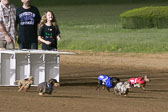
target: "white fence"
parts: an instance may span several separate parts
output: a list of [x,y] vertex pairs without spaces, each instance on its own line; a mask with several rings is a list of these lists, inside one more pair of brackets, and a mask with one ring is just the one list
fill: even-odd
[[0,86],[14,86],[14,82],[17,80],[23,79],[29,77],[30,75],[34,77],[34,85],[36,85],[40,83],[48,80],[51,78],[55,78],[59,83],[59,78],[60,74],[59,72],[60,66],[60,55],[62,55],[75,54],[71,52],[63,52],[53,51],[35,50],[3,50],[5,51],[0,51]]

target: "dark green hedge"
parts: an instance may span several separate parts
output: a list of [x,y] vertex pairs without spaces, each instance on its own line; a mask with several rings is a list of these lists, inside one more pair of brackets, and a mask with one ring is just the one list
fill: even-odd
[[147,7],[139,8],[127,11],[121,14],[120,17],[122,23],[122,27],[125,28],[131,29],[146,28],[150,28],[154,27],[161,28],[168,28],[168,7],[164,6],[159,6],[161,7]]

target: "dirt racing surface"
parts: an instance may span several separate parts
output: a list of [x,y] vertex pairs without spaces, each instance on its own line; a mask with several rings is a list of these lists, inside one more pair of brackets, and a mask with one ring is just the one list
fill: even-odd
[[[23,92],[18,93],[16,87],[0,87],[0,112],[168,112],[168,54],[142,54],[106,53],[98,53],[82,52],[76,51],[77,55],[61,55],[60,68],[60,78],[61,86],[53,89],[55,90],[52,95],[37,96],[36,87],[32,87],[28,92],[21,91]],[[97,76],[101,74],[112,76],[119,77],[121,81],[125,81],[129,79],[127,78],[148,75],[152,82],[147,83],[146,90],[144,91],[139,88],[131,88],[127,96],[113,95],[113,88],[109,93],[105,90],[96,91],[97,81]]]

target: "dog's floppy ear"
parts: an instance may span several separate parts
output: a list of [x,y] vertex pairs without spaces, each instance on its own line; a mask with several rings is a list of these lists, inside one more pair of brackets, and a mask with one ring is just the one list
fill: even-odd
[[55,79],[51,79],[47,82],[52,83],[57,83],[57,80]]
[[146,81],[149,82],[150,80],[146,74],[144,77],[145,82]]
[[56,79],[53,79],[54,84],[55,83],[58,83]]
[[29,79],[32,80],[33,78],[33,76],[30,76]]
[[54,79],[51,79],[47,82],[52,83],[52,80]]

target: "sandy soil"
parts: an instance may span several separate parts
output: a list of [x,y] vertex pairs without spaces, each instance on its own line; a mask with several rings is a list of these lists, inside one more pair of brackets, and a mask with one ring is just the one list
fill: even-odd
[[[122,112],[134,112],[132,111],[141,112],[168,112],[168,54],[135,54],[131,53],[127,54],[121,53],[98,53],[84,52],[76,51],[77,55],[62,55],[60,63],[60,78],[61,86],[57,88],[54,88],[54,91],[52,95],[47,95],[40,97],[36,91],[36,87],[32,87],[28,92],[22,92],[18,93],[16,87],[0,87],[0,112],[115,112],[113,111]],[[125,81],[132,77],[148,75],[152,81],[147,83],[146,92],[138,88],[131,88],[130,91],[126,97],[113,94],[113,88],[109,94],[106,90],[96,91],[97,82],[96,77],[101,74],[107,74],[105,75],[120,77],[121,81]]]

